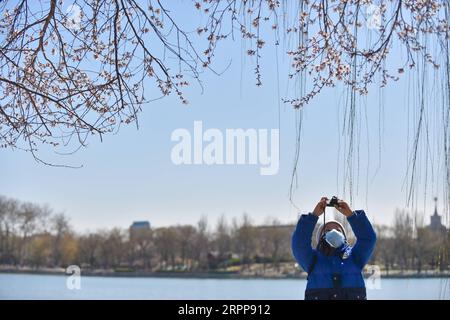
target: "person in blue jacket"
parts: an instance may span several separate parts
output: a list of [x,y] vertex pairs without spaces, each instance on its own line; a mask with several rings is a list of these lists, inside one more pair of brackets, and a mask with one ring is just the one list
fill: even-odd
[[348,300],[367,300],[365,284],[362,272],[372,253],[376,242],[376,234],[364,211],[360,210],[352,211],[345,201],[339,200],[334,207],[346,217],[356,237],[356,242],[352,247],[348,243],[344,227],[338,222],[333,220],[327,222],[317,230],[317,249],[312,248],[311,241],[313,232],[320,215],[324,213],[328,201],[327,197],[322,197],[312,213],[301,215],[292,237],[292,249],[294,256],[299,264],[308,274],[305,300],[327,300],[331,299]]

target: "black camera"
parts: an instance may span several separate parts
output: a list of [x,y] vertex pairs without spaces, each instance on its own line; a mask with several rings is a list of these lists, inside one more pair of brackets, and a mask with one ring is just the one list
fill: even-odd
[[338,201],[339,199],[335,196],[334,196],[329,200],[327,202],[327,206],[330,207],[335,207],[333,206],[338,205]]

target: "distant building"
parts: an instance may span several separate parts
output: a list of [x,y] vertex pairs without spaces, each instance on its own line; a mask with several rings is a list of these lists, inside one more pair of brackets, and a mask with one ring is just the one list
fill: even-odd
[[136,221],[134,222],[133,222],[129,229],[130,239],[132,239],[146,234],[150,229],[150,223],[147,221]]
[[438,215],[437,208],[437,197],[434,198],[435,202],[435,208],[434,213],[430,218],[430,225],[428,226],[429,228],[432,232],[437,234],[444,233],[447,231],[446,227],[442,224],[440,215]]

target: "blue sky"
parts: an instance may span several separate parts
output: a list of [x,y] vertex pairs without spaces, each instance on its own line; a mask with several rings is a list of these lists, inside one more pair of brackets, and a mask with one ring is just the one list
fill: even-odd
[[[239,217],[246,211],[256,223],[264,223],[267,217],[275,217],[286,223],[295,221],[298,211],[289,201],[289,191],[295,148],[296,111],[279,101],[290,89],[286,82],[286,60],[282,47],[278,48],[279,81],[278,83],[275,47],[268,44],[263,53],[263,86],[256,88],[252,65],[245,54],[245,49],[239,41],[222,44],[216,56],[216,69],[221,69],[231,60],[231,67],[221,77],[208,72],[202,75],[205,88],[204,94],[194,85],[187,92],[188,106],[181,105],[176,97],[168,97],[145,106],[139,118],[139,130],[134,126],[122,127],[118,134],[105,136],[102,144],[95,137],[89,141],[88,147],[70,156],[60,156],[43,149],[40,154],[46,161],[84,166],[80,169],[54,168],[36,163],[30,154],[16,150],[0,150],[0,194],[28,201],[48,204],[58,212],[65,212],[77,230],[82,231],[114,227],[128,227],[133,220],[148,220],[155,226],[194,223],[204,214],[213,225],[223,212],[228,218]],[[378,90],[358,102],[361,135],[359,144],[360,178],[355,180],[356,185],[352,208],[366,210],[372,220],[378,223],[391,223],[395,209],[404,207],[407,195],[404,183],[408,161],[407,145],[408,115],[408,85],[412,83],[406,74],[400,81],[391,84],[384,90],[385,105],[381,145],[379,139],[379,99]],[[298,187],[295,193],[295,203],[302,213],[311,210],[322,195],[348,197],[343,191],[343,151],[345,138],[338,129],[343,120],[343,89],[335,88],[325,91],[303,109],[303,126],[299,167]],[[250,128],[277,129],[280,111],[280,171],[275,176],[260,176],[258,166],[176,166],[171,162],[170,153],[175,143],[170,140],[171,132],[179,127],[192,131],[194,120],[201,120],[205,129]],[[434,206],[432,196],[442,194],[439,180],[429,181],[427,197],[417,196],[418,209],[430,214]],[[381,164],[379,160],[379,146],[381,146]]]

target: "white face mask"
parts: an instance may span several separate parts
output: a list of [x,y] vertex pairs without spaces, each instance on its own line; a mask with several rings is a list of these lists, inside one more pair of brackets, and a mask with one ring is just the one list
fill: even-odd
[[325,235],[325,240],[330,246],[334,248],[338,248],[342,245],[343,245],[345,241],[345,237],[342,233],[335,229],[328,231]]

